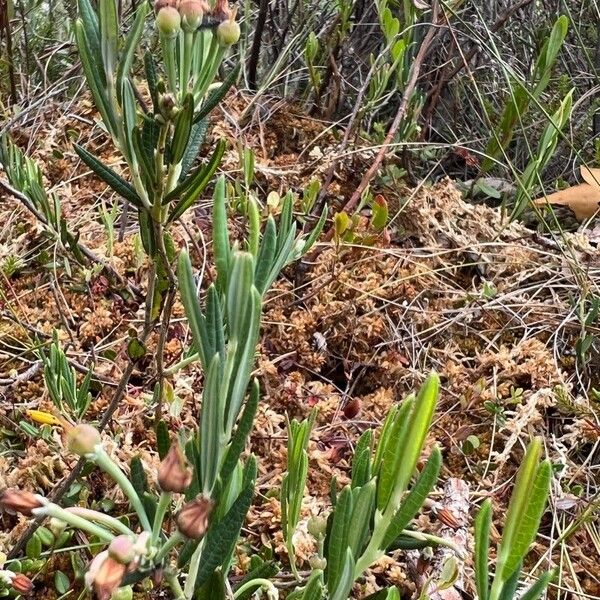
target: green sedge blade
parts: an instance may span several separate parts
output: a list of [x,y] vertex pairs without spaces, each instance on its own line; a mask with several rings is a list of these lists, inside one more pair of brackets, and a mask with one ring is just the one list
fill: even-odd
[[489,555],[490,534],[492,521],[492,507],[490,499],[486,499],[482,505],[475,520],[475,547],[474,566],[476,587],[479,600],[488,600],[489,596],[489,569],[488,565]]

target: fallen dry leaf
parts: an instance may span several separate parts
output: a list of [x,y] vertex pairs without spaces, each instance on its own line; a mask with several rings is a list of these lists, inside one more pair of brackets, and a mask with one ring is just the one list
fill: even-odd
[[[534,200],[535,205],[542,206],[548,203],[552,205],[564,205],[569,207],[574,213],[577,220],[582,221],[595,215],[598,211],[600,207],[600,186],[583,183],[578,185],[556,192],[545,197]],[[598,170],[600,177],[600,168]]]
[[600,168],[590,168],[584,165],[580,166],[580,172],[583,179],[586,183],[597,188],[600,187]]

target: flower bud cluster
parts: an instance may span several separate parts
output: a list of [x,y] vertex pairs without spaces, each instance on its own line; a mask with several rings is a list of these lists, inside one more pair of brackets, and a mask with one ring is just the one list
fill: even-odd
[[205,20],[212,25],[216,25],[216,33],[219,43],[223,46],[231,46],[239,40],[240,34],[240,26],[235,20],[235,10],[231,9],[227,0],[217,0],[212,10],[206,0],[156,0],[154,6],[157,27],[163,36],[170,37],[175,37],[181,29],[186,32],[195,32]]
[[149,532],[144,532],[134,538],[126,535],[120,535],[114,538],[107,549],[96,555],[90,564],[85,575],[85,584],[88,589],[93,590],[98,600],[110,600],[120,587],[126,574],[136,570],[149,551],[148,544],[150,537]]
[[0,552],[0,583],[11,587],[16,592],[21,595],[27,595],[31,593],[33,589],[33,583],[27,576],[21,573],[14,572],[8,569],[3,568],[4,561],[6,560],[6,555]]

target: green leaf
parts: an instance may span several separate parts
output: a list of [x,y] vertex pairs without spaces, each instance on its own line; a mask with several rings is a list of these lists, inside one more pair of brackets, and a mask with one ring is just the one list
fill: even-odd
[[[279,568],[272,560],[267,562],[264,562],[246,574],[241,581],[234,586],[234,590],[238,589],[248,582],[257,579],[273,579],[279,572]],[[250,598],[260,585],[260,581],[256,587],[250,587],[240,594],[236,595],[236,600],[246,600]]]
[[201,121],[220,103],[237,79],[240,71],[240,64],[238,64],[227,76],[219,87],[209,94],[206,99],[201,108],[195,116],[193,121],[197,123]]
[[75,24],[75,35],[83,69],[89,87],[97,107],[102,117],[109,132],[114,138],[117,132],[116,119],[105,89],[105,81],[100,74],[104,69],[98,68],[90,51],[90,45],[88,41],[82,20],[78,19]]
[[367,483],[372,478],[371,461],[373,434],[372,430],[366,430],[361,436],[355,448],[354,455],[352,461],[351,488],[361,487]]
[[348,535],[351,524],[352,507],[352,489],[347,485],[338,496],[334,511],[330,530],[327,535],[325,543],[327,563],[326,571],[327,585],[330,596],[334,593],[337,588],[340,581],[344,574],[344,570],[347,557],[348,545]]
[[224,517],[217,523],[211,523],[204,540],[204,548],[199,562],[200,566],[196,578],[195,586],[199,587],[205,583],[213,572],[222,562],[224,557],[233,551],[251,503],[254,491],[254,482],[245,487]]
[[84,32],[88,43],[88,51],[93,64],[95,67],[103,89],[106,85],[106,77],[102,60],[102,56],[100,44],[99,26],[97,16],[89,0],[78,0],[79,17],[82,23]]
[[200,306],[196,291],[190,258],[186,251],[182,251],[178,261],[178,275],[181,298],[183,303],[195,346],[199,354],[202,363],[205,368],[208,368],[208,361],[213,358],[205,353],[210,348],[206,328],[206,322]]
[[[507,545],[508,555],[500,571],[502,579],[506,579],[523,560],[537,534],[542,515],[544,511],[549,491],[552,469],[550,462],[546,460],[541,463],[533,480],[527,490],[527,500],[524,510],[518,514],[518,524],[510,541],[510,545]],[[505,550],[505,543],[503,534],[502,547],[502,555]]]
[[145,20],[149,10],[149,4],[144,2],[137,7],[135,19],[127,36],[121,59],[117,70],[116,83],[117,96],[119,101],[121,101],[123,84],[126,78],[128,78],[135,52],[139,46],[143,31]]
[[194,600],[226,600],[228,596],[226,592],[224,577],[220,571],[214,571],[203,585],[199,588],[197,588],[194,594]]
[[188,145],[185,151],[181,164],[180,183],[188,173],[198,155],[200,148],[204,141],[208,127],[208,122],[206,119],[193,124]]
[[187,94],[183,101],[183,105],[181,110],[178,114],[175,121],[175,126],[172,140],[170,148],[171,149],[170,160],[171,164],[177,164],[181,162],[188,145],[190,137],[192,124],[194,105],[194,99],[192,94]]
[[156,68],[153,56],[150,51],[146,51],[144,55],[144,65],[146,78],[153,105],[153,109],[155,114],[159,113],[159,108],[157,88],[157,83]]
[[54,585],[57,592],[61,595],[65,594],[69,591],[71,584],[68,576],[64,572],[57,570],[54,575]]
[[521,596],[520,600],[538,600],[545,591],[550,583],[554,580],[558,572],[557,568],[552,570],[545,572],[540,576],[537,582],[536,582]]
[[166,197],[165,202],[180,195],[179,200],[171,212],[167,222],[171,222],[178,218],[194,203],[211,180],[219,165],[225,148],[225,142],[220,140],[208,163],[204,166],[200,166],[197,171],[176,188],[173,192]]
[[355,497],[351,520],[351,525],[348,535],[348,546],[352,552],[352,556],[361,556],[366,544],[371,528],[375,510],[376,490],[376,481],[373,479],[359,488],[354,488]]
[[144,494],[148,489],[148,484],[144,468],[140,456],[136,455],[131,459],[130,466],[130,478],[134,489],[139,497],[142,498]]
[[206,299],[206,325],[208,342],[210,345],[210,353],[218,353],[225,358],[225,326],[219,296],[213,283],[208,288]]
[[382,547],[385,550],[408,526],[422,506],[437,480],[439,475],[442,461],[441,453],[438,447],[434,447],[428,460],[411,491],[402,502],[399,509],[395,514],[385,535]]
[[479,600],[488,600],[489,596],[489,573],[488,564],[490,537],[490,533],[492,521],[492,507],[490,499],[486,499],[482,505],[475,520],[475,545],[474,566],[476,587]]
[[227,285],[231,250],[230,247],[227,223],[227,212],[225,202],[225,178],[221,175],[217,180],[214,194],[213,217],[213,245],[214,259],[217,270],[217,287],[221,293],[225,292]]
[[298,600],[322,600],[324,594],[323,571],[317,569],[313,570],[305,586],[302,591],[302,594],[298,596]]
[[156,438],[158,455],[161,460],[165,458],[169,450],[171,442],[167,425],[164,420],[161,419],[156,426]]
[[[514,600],[516,596],[516,592],[518,585],[522,567],[520,562],[517,567],[511,575],[507,579],[503,584],[499,595],[497,600]],[[494,593],[493,588],[491,594],[494,598]]]
[[143,204],[133,187],[109,167],[105,165],[81,146],[74,144],[75,151],[84,163],[93,171],[116,192],[139,208],[143,208]]
[[273,264],[277,243],[277,232],[275,220],[270,214],[268,217],[256,262],[255,275],[255,285],[260,294],[265,294],[268,280]]
[[138,214],[139,232],[143,247],[148,256],[152,257],[156,255],[157,249],[152,218],[146,210],[139,210]]
[[346,548],[341,572],[335,590],[330,595],[331,600],[347,600],[354,581],[354,573],[355,563],[350,548]]
[[254,424],[254,419],[257,409],[260,396],[260,390],[258,380],[255,379],[252,384],[249,397],[243,412],[229,446],[220,474],[222,482],[227,482],[240,456],[244,449],[246,442]]
[[321,233],[324,227],[327,218],[328,212],[328,208],[329,207],[325,206],[317,223],[311,231],[308,237],[304,243],[302,250],[302,255],[306,254],[314,244]]

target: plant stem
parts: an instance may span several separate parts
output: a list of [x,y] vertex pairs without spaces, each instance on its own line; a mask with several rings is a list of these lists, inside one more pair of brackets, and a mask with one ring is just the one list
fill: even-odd
[[67,523],[73,527],[81,530],[96,536],[105,542],[111,542],[115,536],[104,528],[91,522],[90,520],[67,511],[54,503],[50,503],[42,507],[32,511],[36,516],[40,515],[57,518]]
[[164,371],[165,375],[173,375],[178,371],[184,368],[188,365],[192,363],[198,361],[199,357],[198,353],[194,353],[176,363]]
[[159,538],[164,517],[168,508],[169,508],[171,497],[171,493],[163,491],[161,493],[158,505],[156,509],[152,531],[151,544],[152,546],[156,545]]
[[192,600],[195,590],[195,583],[199,567],[200,560],[202,553],[204,544],[204,540],[201,540],[193,554],[189,564],[188,575],[184,588],[184,591],[186,600]]
[[66,512],[88,520],[94,521],[111,529],[112,530],[126,535],[133,536],[134,534],[124,523],[113,517],[104,513],[78,506],[65,508]]
[[269,590],[272,598],[278,598],[279,594],[277,589],[272,582],[267,579],[261,578],[257,578],[249,581],[244,584],[237,589],[234,594],[234,599],[238,598],[241,594],[247,590],[257,586],[266,590]]
[[185,595],[180,583],[178,579],[176,574],[172,573],[168,573],[164,576],[167,582],[173,593],[173,600],[185,600]]
[[167,540],[160,548],[154,560],[158,563],[165,559],[170,551],[178,544],[187,540],[177,529]]
[[124,473],[113,461],[108,455],[104,449],[100,447],[96,451],[91,459],[94,463],[109,475],[119,486],[128,498],[139,518],[142,526],[146,531],[151,531],[150,523],[140,499],[131,482]]

